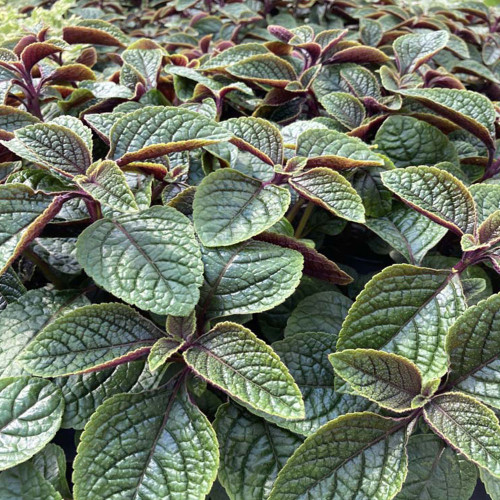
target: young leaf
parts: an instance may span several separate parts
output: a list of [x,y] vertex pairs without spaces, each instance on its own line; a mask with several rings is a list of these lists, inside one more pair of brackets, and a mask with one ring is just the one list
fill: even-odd
[[146,88],[149,89],[156,87],[159,71],[160,73],[161,64],[163,56],[163,51],[159,49],[143,50],[145,49],[126,49],[121,55],[122,59],[128,64],[132,66],[146,81]]
[[[304,417],[304,405],[300,391],[287,370],[273,350],[257,337],[249,330],[236,323],[224,322],[216,325],[212,330],[195,341],[183,354],[186,361],[193,370],[208,381],[226,392],[237,400],[266,413],[288,419]],[[256,372],[255,366],[259,367]]]
[[425,382],[441,376],[446,372],[448,362],[445,350],[445,337],[448,330],[455,320],[466,308],[465,298],[457,277],[451,277],[449,272],[416,267],[404,264],[398,264],[387,268],[372,278],[363,291],[359,294],[346,319],[341,330],[337,347],[338,350],[363,348],[380,349],[405,357],[413,362],[419,368]]
[[495,212],[500,209],[500,185],[494,184],[487,184],[474,184],[470,186],[469,190],[474,200],[477,214],[478,224],[482,224]]
[[407,468],[407,459],[405,451],[407,422],[383,417],[372,413],[353,413],[338,418],[328,423],[307,439],[296,451],[279,474],[268,500],[292,500],[306,498],[328,498],[334,500],[349,498],[369,498],[375,500],[391,500],[399,490],[406,476]]
[[219,407],[214,424],[220,446],[220,467],[218,475],[221,483],[234,500],[261,500],[269,495],[272,485],[278,473],[295,450],[303,442],[300,438],[291,432],[269,423],[234,405],[228,403]]
[[148,356],[148,362],[149,368],[151,372],[155,371],[159,368],[164,365],[166,361],[182,347],[182,343],[172,339],[164,337],[159,339],[155,343],[152,347],[150,352]]
[[420,166],[422,167],[411,167],[389,171],[382,174],[382,179],[385,185],[404,200],[403,201],[432,220],[460,235],[474,232],[476,224],[476,212],[474,202],[471,194],[463,183],[447,172],[434,167]]
[[[33,466],[42,476],[46,480],[65,498],[70,498],[71,495],[66,477],[66,457],[62,448],[56,444],[50,443],[31,459],[31,463]],[[23,466],[17,466],[18,469]]]
[[466,457],[478,465],[485,468],[495,476],[500,476],[500,425],[494,412],[472,397],[458,393],[446,393],[434,397],[424,408],[424,419],[437,434]]
[[170,336],[180,338],[185,340],[189,340],[194,334],[196,330],[196,315],[194,310],[187,316],[182,317],[178,316],[168,316],[166,322],[166,331]]
[[365,118],[366,115],[364,107],[360,100],[350,94],[343,92],[332,92],[332,93],[319,97],[320,102],[327,112],[329,114],[347,128],[352,130],[360,126]]
[[479,227],[477,233],[478,231],[479,243],[486,243],[490,246],[494,245],[500,241],[500,210],[497,210],[490,215]]
[[339,217],[355,222],[362,223],[365,221],[364,214],[364,207],[361,198],[348,181],[341,174],[328,168],[314,168],[294,176],[289,182],[292,187],[300,194],[304,197],[317,204]]
[[420,395],[422,388],[422,379],[417,367],[405,358],[394,354],[368,349],[349,349],[343,351],[330,354],[329,359],[333,366],[337,375],[341,377],[359,394],[377,403],[382,407],[398,412],[404,412],[412,409],[412,402],[414,398]]
[[77,309],[60,318],[47,327],[28,345],[19,358],[23,365],[29,372],[39,376],[50,377],[63,376],[111,367],[132,360],[149,352],[156,340],[162,336],[162,332],[155,325],[126,305],[120,304],[95,304]]
[[60,426],[64,405],[60,391],[54,384],[49,381],[30,377],[13,377],[0,379],[0,441],[3,445],[0,449],[0,471],[26,461],[42,449],[53,438]]
[[[290,202],[290,192],[284,188],[270,184],[265,184],[258,180],[247,176],[233,169],[224,168],[216,171],[205,178],[196,190],[193,207],[194,226],[201,241],[206,247],[227,246],[241,242],[268,229],[284,216]],[[221,192],[227,193],[224,197],[220,196]]]
[[175,386],[134,394],[122,394],[114,396],[103,403],[92,417],[83,432],[74,466],[74,496],[81,500],[93,500],[97,498],[119,498],[126,500],[151,497],[178,500],[189,498],[202,499],[207,495],[216,476],[218,465],[218,453],[216,435],[208,420],[190,400],[184,388]]
[[193,229],[188,218],[171,207],[154,206],[146,210],[120,216],[113,219],[101,219],[82,232],[77,241],[77,258],[84,269],[96,282],[118,297],[143,309],[160,314],[186,315],[192,310],[198,301],[203,269],[199,247],[195,239]]

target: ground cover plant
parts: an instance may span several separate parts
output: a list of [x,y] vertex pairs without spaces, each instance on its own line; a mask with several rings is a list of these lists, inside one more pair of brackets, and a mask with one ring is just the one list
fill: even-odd
[[345,0],[215,2],[191,0],[132,2],[62,1],[3,5],[5,18],[0,37],[0,498],[40,500],[185,500],[405,499],[467,500],[483,488],[492,499],[500,499],[500,155],[498,148],[500,83],[500,11],[476,1],[446,6]]

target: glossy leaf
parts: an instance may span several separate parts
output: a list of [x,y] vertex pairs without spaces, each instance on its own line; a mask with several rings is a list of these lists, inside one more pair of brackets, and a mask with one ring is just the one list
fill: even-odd
[[350,129],[354,129],[360,126],[366,116],[365,109],[360,100],[350,94],[343,92],[334,92],[323,96],[319,100],[329,115],[338,120],[341,124]]
[[148,356],[148,362],[149,368],[152,372],[164,365],[166,361],[182,347],[182,344],[175,340],[168,338],[159,338],[152,347],[150,352]]

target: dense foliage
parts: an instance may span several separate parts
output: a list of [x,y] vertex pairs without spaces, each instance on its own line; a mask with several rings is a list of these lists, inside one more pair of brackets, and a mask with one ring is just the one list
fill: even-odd
[[500,156],[498,149],[500,84],[500,12],[479,2],[458,3],[452,8],[343,0],[214,2],[194,0],[135,2],[55,2],[6,4],[0,37],[0,463],[0,499],[155,500],[435,499],[468,500],[480,478],[491,498],[500,499],[500,293]]

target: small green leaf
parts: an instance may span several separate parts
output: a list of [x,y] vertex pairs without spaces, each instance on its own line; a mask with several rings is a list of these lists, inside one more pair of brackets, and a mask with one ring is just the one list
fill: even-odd
[[500,208],[500,185],[494,184],[474,184],[470,186],[469,190],[474,200],[476,208],[478,224],[482,224],[489,217]]
[[194,310],[187,316],[168,316],[166,322],[166,331],[170,336],[180,338],[185,340],[189,340],[194,334],[196,330],[196,315]]
[[382,407],[398,412],[411,411],[414,398],[420,395],[422,388],[422,382],[421,375],[416,366],[405,358],[394,354],[368,349],[349,349],[343,351],[330,354],[329,359],[333,366],[337,375],[341,377],[359,394],[377,403]]
[[18,276],[12,269],[13,268],[8,268],[0,277],[0,311],[4,310],[8,305],[21,297],[25,292],[26,294],[26,289]]
[[478,231],[479,243],[486,243],[490,246],[494,245],[500,241],[500,210],[497,210],[490,215],[479,227],[477,233]]
[[500,478],[494,476],[485,469],[481,468],[478,468],[479,470],[481,480],[485,487],[486,492],[490,496],[491,500],[500,500]]
[[[197,373],[211,383],[222,389],[237,400],[266,413],[285,418],[304,418],[304,405],[300,391],[287,370],[273,350],[257,337],[249,330],[236,323],[225,322],[218,324],[209,332],[196,340],[184,354],[187,363]],[[260,367],[256,371],[255,366]]]
[[[195,228],[202,243],[207,247],[226,246],[241,242],[268,229],[284,216],[290,202],[290,193],[284,188],[270,184],[265,184],[260,181],[247,176],[233,169],[224,168],[218,170],[207,176],[197,188],[193,206],[194,210],[193,214]],[[227,196],[219,196],[222,191]]]
[[121,53],[122,59],[128,64],[132,66],[146,81],[146,88],[149,89],[156,87],[157,81],[161,66],[163,55],[163,51],[160,49],[152,49],[148,50],[140,49],[128,49]]
[[366,115],[365,108],[359,99],[345,92],[334,92],[320,97],[319,100],[322,105],[325,109],[327,113],[337,120],[343,125],[349,129],[354,129],[360,126],[365,118]]
[[98,304],[79,308],[58,319],[43,330],[25,349],[19,359],[30,373],[46,377],[64,376],[92,370],[108,368],[131,360],[148,353],[156,340],[162,336],[162,332],[155,325],[126,305],[120,304]]
[[49,381],[30,377],[12,377],[0,379],[0,441],[3,445],[0,449],[0,470],[7,469],[27,460],[37,453],[53,438],[60,426],[64,405],[60,391],[54,384]]
[[71,495],[66,477],[66,457],[62,448],[56,444],[50,443],[31,459],[31,463],[38,472],[65,498],[70,498]]
[[213,57],[210,58],[204,62],[200,67],[201,70],[205,70],[222,69],[232,65],[256,55],[270,54],[269,50],[262,44],[258,43],[247,43],[245,44],[240,44],[230,47],[229,47]]
[[168,338],[159,338],[152,347],[150,352],[148,356],[148,363],[150,371],[153,372],[165,364],[166,361],[182,347],[182,343],[172,339]]

